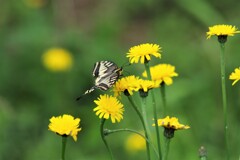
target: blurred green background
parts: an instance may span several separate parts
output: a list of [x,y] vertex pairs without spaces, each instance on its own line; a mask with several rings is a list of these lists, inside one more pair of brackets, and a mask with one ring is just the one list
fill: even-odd
[[[126,55],[130,47],[143,43],[156,43],[162,47],[162,60],[151,60],[151,65],[159,63],[169,63],[175,66],[179,76],[174,79],[174,84],[166,88],[169,115],[178,117],[181,123],[190,125],[192,129],[176,132],[171,144],[169,160],[180,159],[193,160],[198,159],[198,150],[203,144],[207,149],[209,159],[224,159],[225,153],[224,145],[223,118],[221,98],[220,59],[219,55],[220,49],[216,37],[206,40],[206,34],[208,27],[217,24],[230,24],[240,27],[239,13],[240,4],[233,0],[226,1],[220,0],[172,0],[123,0],[119,1],[109,0],[2,0],[0,7],[0,136],[0,159],[17,160],[52,160],[60,158],[61,144],[61,138],[48,130],[49,119],[53,116],[58,116],[66,113],[81,118],[82,130],[79,134],[77,143],[69,137],[66,153],[66,159],[73,160],[85,159],[90,160],[108,159],[109,156],[100,137],[99,128],[100,120],[92,111],[95,106],[93,102],[102,92],[98,90],[91,94],[86,96],[80,101],[76,103],[75,98],[93,85],[92,70],[94,62],[101,60],[111,60],[120,66],[127,62]],[[240,110],[240,86],[239,82],[232,88],[230,80],[227,80],[227,86],[229,110],[229,122],[231,159],[238,159],[240,154],[239,120]],[[72,68],[65,72],[52,72],[45,68],[42,62],[42,55],[49,49],[55,47],[64,48],[72,54],[73,58]],[[129,133],[119,133],[107,137],[116,160],[129,159],[145,159],[147,153],[143,152],[130,153],[125,148],[125,141]],[[235,68],[240,66],[240,35],[228,38],[226,49],[226,73],[228,77]],[[124,119],[118,124],[105,123],[107,128],[132,128],[138,130],[143,130],[136,114],[123,96],[121,100],[125,105]],[[131,74],[140,75],[144,68],[139,63],[125,68],[124,74]],[[160,94],[157,89],[156,94]]]

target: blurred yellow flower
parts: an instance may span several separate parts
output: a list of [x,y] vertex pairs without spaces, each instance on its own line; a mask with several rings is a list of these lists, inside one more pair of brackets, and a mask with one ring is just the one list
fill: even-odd
[[43,7],[46,3],[46,0],[23,0],[26,5],[31,8],[39,8]]
[[111,116],[111,119],[112,123],[119,122],[120,122],[121,119],[123,119],[123,110],[124,112],[123,104],[119,102],[117,98],[105,94],[103,95],[99,95],[101,96],[97,99],[99,100],[94,100],[95,104],[97,104],[97,107],[96,107],[92,110],[95,111],[97,116],[99,116],[99,118],[109,119]]
[[60,48],[54,48],[47,50],[43,55],[43,63],[45,67],[51,71],[57,72],[60,71],[65,71],[70,69],[72,65],[73,62],[71,53],[64,49]]
[[135,75],[131,75],[131,76],[124,77],[118,80],[113,87],[114,96],[120,96],[122,92],[126,95],[133,95],[133,91],[138,91],[140,87],[139,82],[139,78],[134,76]]
[[[177,118],[175,117],[171,117],[171,118],[168,116],[163,119],[158,119],[158,126],[161,126],[165,128],[170,128],[176,130],[185,129],[189,129],[190,127],[186,125],[181,124],[179,123]],[[152,125],[155,126],[155,124]]]
[[144,138],[137,134],[131,134],[131,135],[127,137],[125,144],[125,146],[126,150],[133,153],[139,151],[145,150],[146,148],[146,142]]
[[55,133],[62,136],[72,136],[75,142],[76,140],[77,142],[77,135],[80,130],[81,132],[81,128],[77,128],[79,127],[80,120],[81,119],[77,118],[75,120],[73,116],[64,114],[63,116],[54,117],[54,116],[50,119],[49,130],[50,130]]
[[160,50],[161,48],[160,46],[156,44],[152,44],[146,43],[147,44],[143,44],[136,46],[130,48],[128,53],[127,54],[127,58],[129,58],[130,63],[138,63],[139,59],[141,64],[145,63],[145,61],[150,61],[151,59],[150,55],[154,55],[153,56],[161,58]]
[[[156,65],[152,67],[150,67],[150,71],[151,75],[153,81],[157,81],[155,82],[161,84],[163,82],[167,85],[171,85],[173,82],[172,77],[175,77],[179,75],[175,72],[175,67],[169,64],[160,64]],[[147,74],[145,70],[142,74],[144,76],[142,77],[147,77]]]
[[211,27],[209,27],[209,31],[205,34],[207,34],[207,39],[208,39],[212,36],[214,35],[219,36],[234,36],[234,34],[239,33],[240,33],[236,27],[231,25],[227,25],[221,24],[223,25],[215,25]]
[[230,80],[234,80],[235,81],[231,84],[233,85],[239,81],[240,79],[240,68],[236,68],[234,71],[234,73],[233,71],[229,77]]

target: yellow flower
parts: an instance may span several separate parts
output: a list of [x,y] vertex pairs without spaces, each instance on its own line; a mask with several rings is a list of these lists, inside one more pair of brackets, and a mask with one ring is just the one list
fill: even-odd
[[[153,81],[157,81],[155,82],[161,84],[163,82],[167,85],[171,85],[173,82],[172,77],[178,76],[178,75],[175,71],[175,67],[169,64],[158,64],[158,65],[151,67],[150,66],[150,70],[151,76]],[[147,77],[147,74],[145,70],[142,74],[145,77]]]
[[[181,124],[179,123],[177,118],[175,117],[170,118],[168,115],[167,117],[166,117],[163,119],[158,119],[158,126],[161,126],[165,128],[170,128],[176,130],[185,129],[189,129],[190,127],[186,125]],[[155,126],[155,124],[152,125]]]
[[221,24],[223,25],[215,25],[211,27],[209,27],[209,31],[205,34],[207,34],[207,39],[208,39],[212,36],[214,35],[219,36],[234,36],[234,34],[239,33],[240,33],[240,31],[238,31],[236,27],[231,25],[227,25]]
[[99,116],[99,118],[109,119],[110,116],[111,118],[112,123],[119,122],[120,122],[121,119],[123,119],[123,110],[124,112],[123,104],[120,103],[116,97],[114,97],[104,94],[106,95],[100,95],[100,96],[97,101],[96,99],[94,102],[97,104],[97,107],[96,107],[92,110],[95,111],[97,116]]
[[146,43],[147,44],[143,44],[136,46],[132,47],[129,49],[129,53],[127,53],[127,58],[129,58],[130,63],[138,63],[139,59],[142,64],[146,62],[144,61],[148,61],[152,59],[151,58],[150,55],[154,55],[153,56],[161,58],[160,50],[161,48],[160,46],[156,44],[152,44]]
[[63,114],[65,115],[61,116],[55,117],[54,116],[50,119],[49,130],[58,134],[58,135],[65,136],[72,136],[75,142],[76,140],[77,142],[77,135],[80,130],[81,132],[81,128],[77,128],[79,127],[80,120],[79,118],[73,119],[75,118],[70,115]]
[[119,96],[123,91],[125,94],[126,95],[133,95],[133,91],[138,91],[140,87],[139,84],[139,78],[134,76],[135,75],[131,75],[131,76],[124,77],[118,80],[113,87],[114,95],[115,96]]
[[236,68],[234,71],[234,73],[233,71],[229,77],[230,80],[234,80],[235,81],[231,84],[233,85],[239,81],[240,79],[240,68]]
[[72,57],[71,53],[64,49],[60,48],[54,48],[47,50],[43,55],[43,63],[45,67],[51,71],[56,71],[54,72],[61,71],[65,71],[71,68],[72,64]]
[[139,79],[139,83],[138,81],[140,88],[138,89],[141,89],[145,92],[149,92],[147,91],[154,88],[158,88],[160,85],[160,84],[153,81],[147,80]]
[[[175,129],[176,130],[185,129],[189,129],[190,127],[186,125],[181,124],[179,123],[177,118],[175,117],[169,118],[169,116],[168,116],[163,119],[159,119],[157,120],[158,124],[158,126],[160,126],[164,127],[164,136],[169,139],[173,138],[174,136]],[[155,126],[155,124],[152,125]]]
[[125,148],[130,152],[133,152],[145,150],[146,146],[146,143],[144,138],[137,134],[131,134],[131,135],[127,137],[125,144]]

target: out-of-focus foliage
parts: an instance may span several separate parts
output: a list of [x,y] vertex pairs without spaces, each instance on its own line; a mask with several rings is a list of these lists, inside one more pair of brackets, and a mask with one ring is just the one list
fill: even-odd
[[[118,1],[104,0],[100,1],[92,0],[1,0],[0,5],[0,72],[0,159],[21,160],[59,159],[61,148],[61,138],[48,131],[49,117],[68,114],[81,118],[82,131],[78,134],[78,142],[68,141],[66,153],[66,159],[77,159],[97,160],[109,158],[99,133],[99,118],[92,112],[95,105],[93,101],[102,92],[98,90],[84,97],[78,103],[74,100],[93,84],[92,69],[94,62],[101,60],[110,60],[121,66],[127,62],[126,54],[130,47],[143,43],[155,43],[160,45],[163,51],[161,60],[154,60],[149,64],[154,65],[160,62],[174,65],[179,76],[175,80],[172,86],[166,87],[169,116],[178,116],[185,124],[190,124],[191,129],[177,133],[171,143],[169,159],[185,159],[189,160],[198,159],[198,150],[202,144],[207,149],[210,159],[220,159],[224,158],[223,123],[220,80],[219,47],[218,42],[213,38],[206,41],[206,32],[209,26],[216,24],[230,24],[240,27],[239,18],[240,3],[232,0],[227,1],[185,0],[174,1],[164,0],[124,0]],[[239,155],[240,141],[239,135],[240,94],[239,83],[231,87],[231,82],[227,80],[227,87],[229,107],[229,128],[232,159],[237,159]],[[71,70],[60,72],[52,72],[43,66],[42,57],[45,52],[54,47],[62,48],[71,53],[73,60]],[[116,159],[145,159],[145,152],[139,152],[135,154],[130,153],[124,148],[126,139],[129,133],[118,133],[107,137]],[[226,47],[226,72],[228,76],[236,67],[240,66],[240,36],[229,37]],[[124,97],[120,100],[125,104],[124,118],[120,123],[114,124],[107,123],[106,126],[110,128],[133,128],[137,130],[142,130],[140,123],[132,109],[128,106]],[[131,74],[140,75],[144,70],[142,65],[138,64],[123,68],[125,75]],[[156,94],[161,93],[156,90]]]

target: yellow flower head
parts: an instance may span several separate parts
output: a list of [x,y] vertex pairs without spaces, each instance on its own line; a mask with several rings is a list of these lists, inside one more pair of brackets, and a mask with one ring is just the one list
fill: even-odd
[[[178,75],[175,71],[175,67],[169,64],[158,64],[158,65],[151,67],[150,66],[150,70],[151,76],[153,81],[157,81],[155,82],[161,84],[163,82],[167,85],[171,85],[173,82],[172,77],[178,76]],[[147,77],[147,74],[145,70],[142,75],[145,77]]]
[[223,25],[215,25],[211,27],[209,27],[209,31],[205,34],[207,34],[207,39],[208,39],[212,36],[214,35],[219,36],[234,36],[234,34],[239,33],[240,33],[240,31],[238,31],[236,27],[231,25],[227,25],[221,24]]
[[127,58],[129,58],[130,63],[138,63],[139,59],[142,64],[145,63],[146,59],[147,61],[151,60],[151,59],[150,55],[154,55],[153,56],[161,58],[160,50],[161,48],[160,46],[156,44],[152,44],[146,43],[147,44],[143,44],[136,46],[132,47],[129,49],[129,53],[127,53]]
[[119,122],[120,122],[121,119],[123,119],[123,110],[124,112],[123,104],[119,102],[117,98],[112,96],[106,95],[106,94],[104,95],[100,95],[100,96],[97,101],[96,99],[94,102],[97,104],[97,107],[96,107],[92,110],[95,111],[97,116],[99,116],[99,118],[109,119],[110,116],[111,118],[112,123]]
[[71,68],[72,64],[72,57],[71,52],[70,54],[67,50],[60,48],[54,48],[47,50],[43,55],[43,63],[45,67],[51,71],[57,72],[58,71],[65,71]]
[[76,140],[77,142],[77,135],[80,130],[81,132],[81,128],[77,128],[79,127],[80,120],[79,118],[73,119],[75,118],[70,115],[63,114],[65,115],[61,116],[55,117],[54,116],[50,119],[49,130],[58,134],[58,135],[65,136],[72,136],[75,142]]
[[[161,126],[165,128],[168,128],[176,130],[185,129],[189,129],[190,127],[186,125],[181,124],[179,123],[177,118],[175,117],[170,118],[168,115],[167,117],[166,117],[163,119],[158,119],[158,126]],[[155,124],[152,125],[155,126]]]
[[133,95],[133,91],[138,91],[140,87],[139,84],[139,78],[134,76],[133,74],[132,76],[130,76],[124,77],[118,80],[115,84],[113,88],[114,94],[115,96],[119,96],[123,91],[126,94]]
[[234,80],[235,81],[231,84],[233,85],[240,80],[240,68],[236,68],[234,71],[234,73],[233,71],[229,77],[230,80]]
[[158,88],[160,85],[160,84],[153,81],[147,80],[139,79],[139,83],[138,81],[140,88],[141,89],[145,92],[149,92],[147,91],[154,88]]
[[128,137],[127,138],[125,144],[125,146],[127,150],[128,151],[133,153],[134,152],[145,150],[146,146],[146,143],[144,138],[139,135],[135,134],[132,134]]

